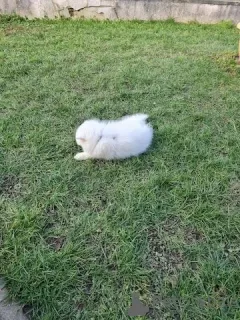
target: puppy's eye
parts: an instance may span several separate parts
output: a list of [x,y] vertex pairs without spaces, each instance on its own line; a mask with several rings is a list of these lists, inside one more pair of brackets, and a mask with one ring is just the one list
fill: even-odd
[[86,142],[86,139],[80,138],[77,139],[82,143]]

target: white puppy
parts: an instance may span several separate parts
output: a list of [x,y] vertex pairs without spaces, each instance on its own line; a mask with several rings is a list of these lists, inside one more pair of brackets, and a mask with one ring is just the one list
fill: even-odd
[[123,159],[138,155],[145,152],[147,150],[151,143],[153,135],[153,129],[146,121],[149,115],[141,114],[138,114],[130,116],[126,116],[118,120],[110,121],[94,119],[85,121],[82,125],[79,126],[76,132],[76,143],[81,146],[84,151],[76,154],[74,158],[77,160],[96,159],[103,159],[107,160],[118,159]]

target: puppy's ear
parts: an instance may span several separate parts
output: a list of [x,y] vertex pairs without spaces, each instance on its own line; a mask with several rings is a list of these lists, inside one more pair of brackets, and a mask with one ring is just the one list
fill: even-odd
[[86,142],[86,139],[82,138],[81,139],[80,137],[76,139],[78,140],[82,143]]

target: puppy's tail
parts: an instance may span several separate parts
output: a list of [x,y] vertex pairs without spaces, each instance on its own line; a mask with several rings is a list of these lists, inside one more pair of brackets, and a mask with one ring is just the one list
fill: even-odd
[[126,116],[121,119],[124,119],[134,121],[144,122],[150,117],[146,114],[134,114],[136,115]]

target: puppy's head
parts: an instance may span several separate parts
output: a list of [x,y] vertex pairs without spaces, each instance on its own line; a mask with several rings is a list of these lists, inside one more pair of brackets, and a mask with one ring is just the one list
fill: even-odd
[[77,145],[81,146],[84,151],[90,153],[93,151],[99,139],[99,137],[101,133],[101,128],[100,124],[98,120],[88,120],[83,123],[83,124],[79,126],[76,132],[76,137],[75,135]]

